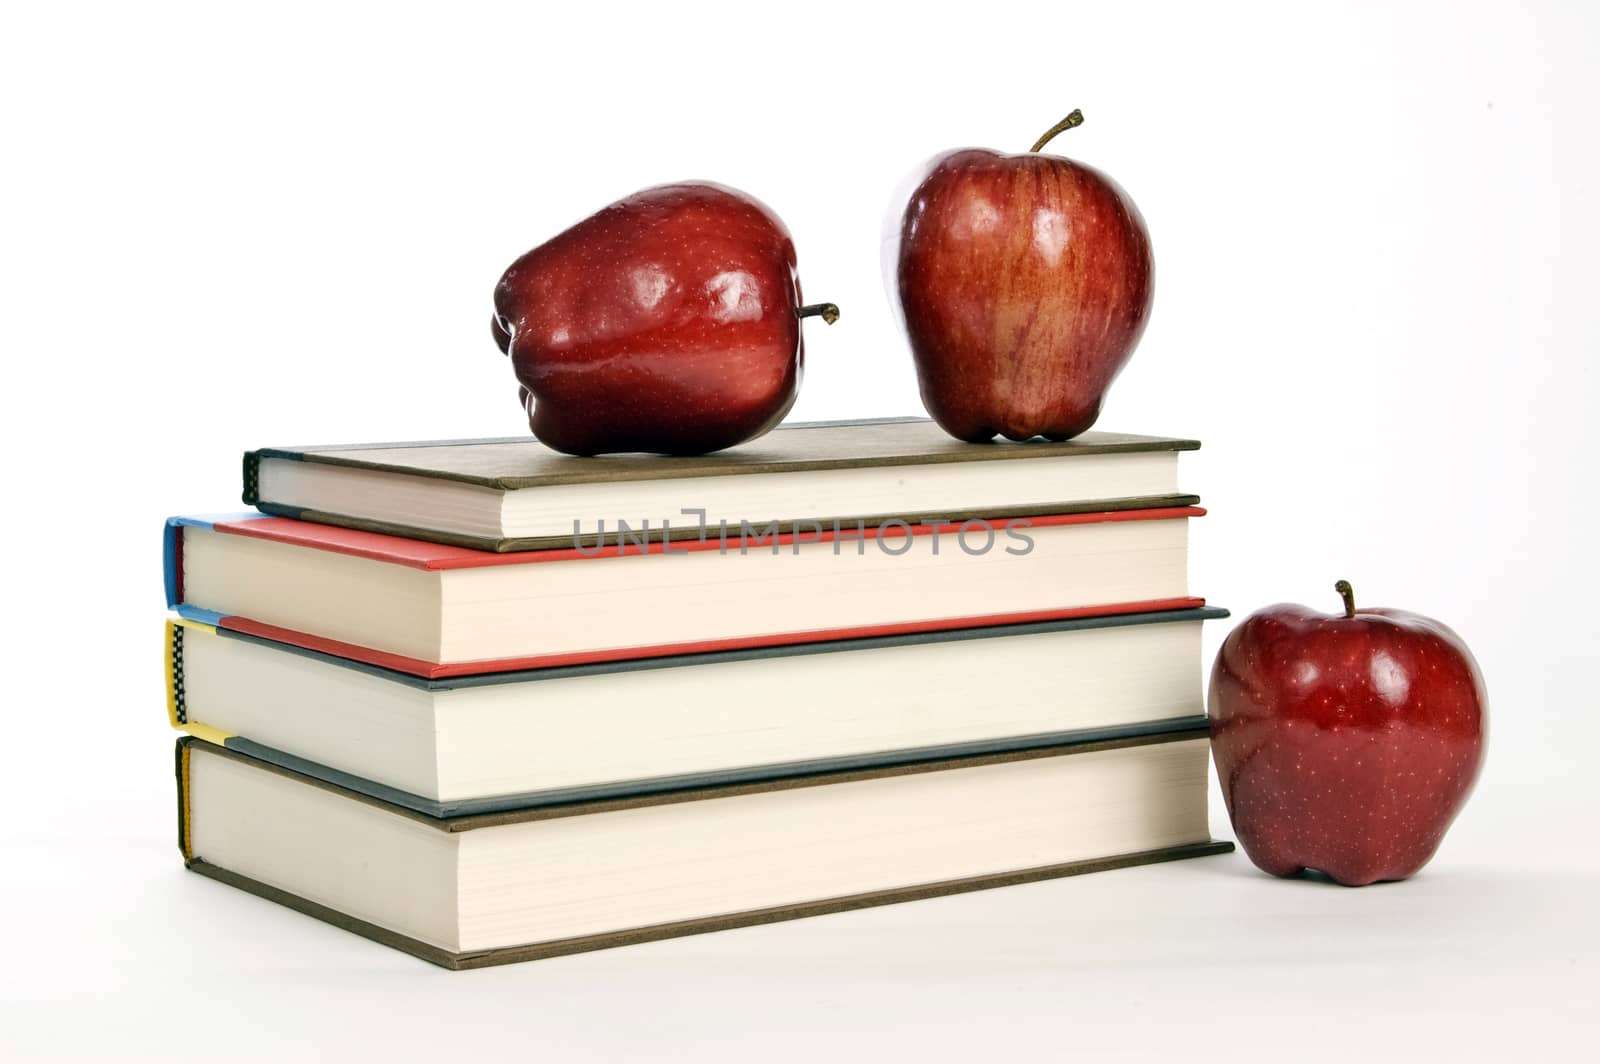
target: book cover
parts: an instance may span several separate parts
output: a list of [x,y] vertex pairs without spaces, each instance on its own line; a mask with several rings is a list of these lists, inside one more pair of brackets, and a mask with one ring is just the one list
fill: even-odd
[[[530,437],[264,448],[245,453],[242,464],[242,501],[274,515],[491,551],[519,551],[571,545],[574,536],[493,536],[449,531],[365,514],[346,497],[334,506],[312,507],[262,496],[261,469],[264,461],[304,462],[336,469],[361,470],[501,492],[542,491],[617,483],[698,482],[731,476],[994,463],[1081,456],[1185,451],[1200,447],[1195,440],[1092,431],[1062,442],[968,444],[952,439],[926,418],[873,419],[785,425],[754,441],[710,455],[689,457],[634,455],[576,458],[551,450]],[[796,513],[774,524],[785,534],[808,520],[857,522],[873,526],[897,520],[912,523],[1045,512],[1061,513],[1192,505],[1199,500],[1194,494],[1166,493],[1091,500],[1061,499],[1022,508],[995,507],[856,513]],[[692,528],[647,529],[648,539],[687,539],[697,534]]]
[[899,775],[960,769],[1035,758],[1062,757],[1131,746],[1191,740],[1206,735],[1203,726],[1159,734],[905,765],[883,767],[503,812],[439,818],[389,803],[330,781],[317,779],[190,736],[179,738],[175,753],[179,850],[189,869],[449,969],[471,969],[750,926],[1139,865],[1231,852],[1232,842],[1208,841],[830,898],[509,947],[455,952],[365,921],[256,879],[206,861],[193,847],[190,766],[193,751],[199,749],[326,790],[440,832],[455,833],[527,822],[642,809],[666,804],[722,799],[787,789],[838,785]]
[[[463,662],[434,662],[344,642],[195,606],[185,599],[183,583],[183,537],[186,527],[261,539],[426,571],[575,562],[602,564],[606,559],[651,554],[729,550],[728,544],[714,537],[673,544],[662,542],[626,542],[599,547],[497,553],[279,517],[251,514],[216,517],[173,517],[166,522],[163,546],[164,582],[168,607],[186,619],[431,679],[487,673],[572,666],[638,658],[650,658],[976,627],[1203,607],[1204,599],[1193,596],[1026,612],[938,618],[901,623],[835,627],[733,638]],[[1189,507],[1033,516],[1023,519],[1029,528],[1190,518],[1205,515],[1203,508]],[[959,534],[961,523],[867,528],[847,535],[868,539]],[[760,535],[751,549],[780,550],[802,542],[831,542],[841,535],[826,529],[819,532]]]
[[587,801],[839,771],[1126,738],[1205,726],[1204,716],[1177,717],[1074,730],[1016,735],[723,769],[489,797],[442,801],[361,778],[214,726],[190,713],[184,685],[185,639],[217,637],[255,643],[375,677],[407,688],[430,691],[537,683],[613,673],[644,673],[725,663],[842,654],[891,647],[948,644],[1068,631],[1186,623],[1228,617],[1226,609],[1206,608],[1054,620],[1024,624],[878,636],[822,643],[803,643],[459,677],[426,678],[194,621],[168,620],[163,651],[169,725],[187,734],[421,813],[441,817]]

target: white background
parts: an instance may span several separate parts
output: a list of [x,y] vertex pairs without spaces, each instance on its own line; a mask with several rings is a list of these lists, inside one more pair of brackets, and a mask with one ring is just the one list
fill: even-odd
[[[470,1057],[578,1059],[1195,1055],[1381,1058],[1436,1051],[1470,1056],[1595,1044],[1600,865],[1595,856],[1595,458],[1600,17],[1592,4],[1004,4],[955,5],[506,5],[12,6],[0,30],[5,546],[9,586],[3,1040],[16,1055]],[[1183,477],[1212,510],[1195,528],[1193,588],[1238,615],[1283,598],[1334,607],[1333,580],[1352,579],[1363,602],[1413,608],[1452,623],[1475,648],[1492,692],[1493,741],[1480,788],[1432,866],[1410,883],[1355,890],[1262,877],[1241,854],[475,973],[449,974],[180,870],[158,662],[158,529],[165,514],[236,509],[239,452],[271,444],[520,434],[512,377],[488,336],[491,285],[511,258],[612,199],[661,180],[713,178],[763,197],[793,230],[808,296],[842,305],[837,327],[810,323],[801,419],[920,413],[910,360],[882,295],[878,239],[895,187],[930,153],[967,144],[1020,150],[1073,106],[1088,118],[1053,147],[1114,174],[1144,210],[1159,261],[1154,322],[1106,406],[1100,428],[1203,438]]]

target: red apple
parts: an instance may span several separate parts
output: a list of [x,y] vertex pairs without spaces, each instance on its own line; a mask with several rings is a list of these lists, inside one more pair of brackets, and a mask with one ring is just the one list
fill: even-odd
[[494,338],[511,358],[533,435],[557,450],[577,455],[638,451],[683,455],[711,452],[759,436],[781,421],[798,394],[803,361],[800,318],[815,314],[832,323],[839,311],[830,304],[802,307],[794,246],[786,227],[768,207],[742,192],[710,183],[684,183],[650,188],[616,202],[520,257],[504,272],[495,291]]
[[1257,867],[1283,877],[1311,868],[1349,886],[1410,877],[1430,860],[1471,791],[1484,757],[1487,702],[1482,676],[1468,648],[1451,628],[1421,615],[1390,609],[1356,609],[1349,583],[1336,585],[1346,602],[1343,614],[1329,616],[1298,605],[1280,604],[1254,613],[1225,638],[1211,677],[1209,707],[1213,755],[1226,804],[1238,841]]
[[1093,426],[1112,380],[1128,360],[1145,328],[1153,296],[1153,264],[1146,226],[1133,202],[1111,178],[1087,165],[1039,151],[1054,135],[1083,121],[1076,110],[1022,155],[969,148],[937,157],[912,195],[901,221],[897,254],[897,298],[915,359],[925,408],[948,433],[963,441],[984,442],[999,434],[1016,441],[1038,436],[1064,441]]

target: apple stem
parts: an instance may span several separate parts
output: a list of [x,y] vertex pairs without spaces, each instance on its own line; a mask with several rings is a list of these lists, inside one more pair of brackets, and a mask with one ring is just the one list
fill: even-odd
[[1353,589],[1351,584],[1344,580],[1338,580],[1335,585],[1335,590],[1341,595],[1344,605],[1346,618],[1354,618],[1356,611]]
[[1073,111],[1043,134],[1035,143],[1029,151],[1038,153],[1049,141],[1062,132],[1082,124],[1085,119],[1080,109],[1074,109]]
[[815,316],[820,316],[827,324],[832,325],[840,318],[839,308],[834,303],[821,303],[802,306],[798,311],[798,317],[803,318]]

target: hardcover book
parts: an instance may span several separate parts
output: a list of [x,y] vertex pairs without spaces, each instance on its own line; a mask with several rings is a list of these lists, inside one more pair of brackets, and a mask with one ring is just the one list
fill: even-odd
[[588,545],[624,527],[648,540],[698,538],[701,526],[755,522],[787,533],[815,524],[879,525],[893,518],[913,525],[1030,514],[1186,506],[1199,500],[1177,490],[1177,453],[1200,445],[1188,440],[1091,431],[1065,442],[966,444],[952,439],[926,418],[791,424],[733,449],[699,457],[621,456],[577,458],[556,453],[528,437],[407,443],[258,449],[244,455],[243,500],[270,514],[480,549],[514,551]]
[[520,808],[1158,733],[1205,724],[1198,683],[1201,622],[1228,615],[1221,609],[1188,609],[769,647],[432,680],[189,621],[167,623],[168,714],[175,728],[436,817]]
[[190,619],[431,678],[775,645],[1202,606],[1187,590],[1187,520],[1205,513],[1196,507],[1178,507],[790,533],[741,531],[678,543],[656,542],[509,553],[487,552],[257,514],[240,519],[173,518],[168,524],[164,552],[168,604]]
[[1209,840],[1206,810],[1207,744],[1203,725],[1153,735],[472,816],[436,818],[188,736],[178,741],[179,845],[188,868],[449,968],[473,968],[1224,851],[1232,845]]

